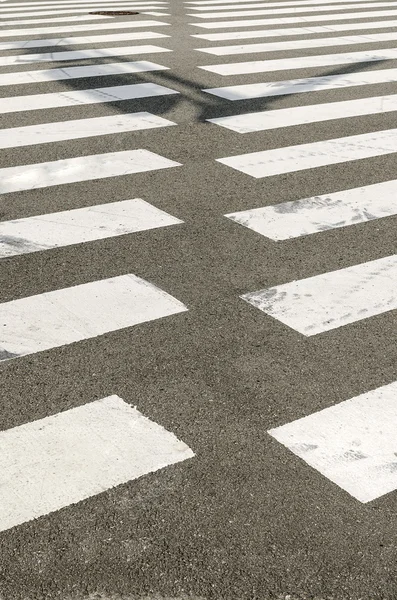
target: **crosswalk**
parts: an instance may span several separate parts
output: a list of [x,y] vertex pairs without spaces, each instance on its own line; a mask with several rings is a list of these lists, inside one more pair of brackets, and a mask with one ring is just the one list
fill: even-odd
[[[134,132],[146,131],[149,139],[150,130],[178,125],[157,114],[140,110],[116,110],[119,102],[175,96],[177,91],[150,81],[150,73],[167,70],[168,66],[141,59],[147,56],[170,53],[173,49],[152,44],[152,40],[171,40],[171,35],[158,31],[170,27],[166,21],[151,19],[148,15],[167,16],[168,3],[163,1],[110,2],[103,0],[81,3],[62,0],[58,2],[8,2],[0,7],[0,83],[4,92],[0,100],[0,114],[25,118],[31,115],[29,124],[8,126],[5,119],[0,134],[0,152],[31,147],[30,163],[14,154],[16,162],[0,167],[0,192],[5,200],[15,193],[31,193],[105,179],[120,178],[180,167],[180,163],[137,145]],[[194,456],[193,450],[169,432],[115,395],[98,400],[87,398],[82,406],[0,432],[1,464],[1,491],[0,532],[83,500],[111,488]],[[128,271],[106,279],[95,279],[33,295],[27,294],[0,304],[0,360],[4,367],[24,357],[58,349],[153,321],[177,317],[188,310],[187,305],[150,281]],[[93,206],[82,200],[81,208],[45,212],[40,207],[40,195],[34,195],[36,215],[24,214],[13,220],[3,219],[0,224],[0,259],[11,261],[22,255],[47,252],[156,229],[183,226],[183,221],[134,194],[133,189],[129,197],[99,198]],[[128,9],[141,13],[135,19],[115,20],[108,16],[87,14],[95,9]],[[58,156],[59,143],[73,141],[85,143],[83,153],[76,144],[63,158]],[[110,139],[108,153],[98,151],[94,139],[105,136]],[[120,149],[117,141],[121,135],[128,136],[128,149]],[[59,110],[65,108],[75,111],[72,119],[65,119]],[[112,76],[127,76],[120,85],[114,85]],[[89,116],[79,114],[83,108],[92,112]],[[8,90],[19,90],[15,96],[6,94]],[[66,49],[53,51],[58,45]],[[145,79],[133,78],[145,74]]]
[[[366,170],[367,160],[397,153],[397,130],[368,124],[366,130],[336,138],[328,135],[296,145],[277,145],[277,137],[263,138],[266,145],[263,150],[250,151],[252,133],[257,148],[263,133],[327,123],[350,123],[350,130],[356,118],[397,114],[394,94],[382,95],[377,84],[396,84],[395,51],[397,5],[393,2],[318,2],[306,1],[269,3],[214,0],[190,0],[185,3],[196,51],[201,56],[218,57],[218,62],[211,64],[198,58],[198,68],[211,75],[210,81],[219,80],[219,87],[204,87],[203,92],[229,102],[226,117],[222,112],[206,121],[230,132],[230,136],[244,136],[246,153],[217,157],[220,167],[256,180],[266,182],[268,178],[287,177],[299,172],[313,174],[317,168],[354,164]],[[396,424],[397,414],[394,406],[395,384],[390,384],[298,420],[269,430],[270,435],[319,472],[361,502],[368,502],[397,488],[395,458],[390,446],[393,435],[388,433],[386,423]],[[344,327],[397,309],[396,278],[397,254],[338,269],[244,293],[240,298],[269,318],[305,337],[325,336]],[[327,191],[318,177],[316,196],[253,207],[245,193],[247,208],[225,214],[226,219],[278,244],[336,229],[346,231],[353,227],[392,217],[397,214],[397,184],[391,172],[372,185]],[[282,96],[286,100],[305,94],[302,106],[245,110],[245,103]],[[330,101],[322,92],[339,91],[339,97]]]

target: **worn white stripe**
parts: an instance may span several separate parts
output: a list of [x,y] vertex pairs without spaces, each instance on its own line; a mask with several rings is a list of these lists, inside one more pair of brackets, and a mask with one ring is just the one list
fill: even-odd
[[342,75],[335,75],[320,77],[312,77],[301,79],[296,79],[274,82],[251,84],[223,87],[203,90],[206,92],[233,101],[253,98],[278,96],[334,89],[341,89],[356,86],[370,85],[382,83],[393,83],[397,81],[397,69],[387,69],[375,71],[364,71]]
[[[194,16],[198,16],[201,11],[227,11],[232,10],[264,8],[272,9],[268,14],[305,12],[332,11],[337,9],[337,5],[333,4],[328,0],[325,6],[321,6],[322,3],[308,5],[305,3],[279,3],[253,2],[249,0],[249,3],[241,3],[211,6],[206,5],[196,6],[188,6],[187,9],[198,11],[198,13],[193,13]],[[368,0],[369,3],[364,5],[356,4],[356,2],[347,4],[346,1],[338,6],[342,11],[345,7],[349,8],[365,9],[368,7],[372,7],[383,6],[390,7],[390,3],[383,3],[371,2]]]
[[[71,23],[85,21],[94,21],[94,23],[88,23],[83,26],[76,26],[75,31],[81,31],[93,29],[98,25],[97,20],[105,21],[104,25],[106,24],[109,29],[113,28],[113,17],[102,15],[80,15],[76,17],[61,17],[57,18],[33,19],[10,21],[2,23],[0,19],[0,39],[9,35],[9,25],[31,25],[45,23],[66,23],[66,25],[56,31],[61,32],[71,32],[73,27],[68,25]],[[167,23],[156,21],[143,20],[139,21],[126,21],[122,23],[125,28],[130,27],[167,26]],[[44,33],[54,31],[49,27],[43,27],[41,32],[31,28],[27,30],[18,29],[17,32],[12,34],[14,36],[22,35],[29,34],[34,35],[37,33]]]
[[397,254],[380,259],[339,270],[296,281],[243,295],[242,298],[257,308],[291,328],[306,336],[311,336],[356,322],[397,308],[397,291],[396,287],[397,269]]
[[122,74],[128,74],[164,70],[168,70],[168,67],[145,61],[136,61],[138,62],[111,63],[96,65],[69,67],[48,70],[28,71],[0,74],[0,86],[11,86],[21,84],[26,84],[50,81],[95,77]]
[[[82,3],[80,3],[76,0],[59,0],[61,1],[53,2],[44,1],[40,2],[7,2],[7,7],[12,9],[15,7],[41,7],[56,6],[56,7],[65,5],[67,6],[71,5],[84,6],[92,4],[97,5],[111,5],[108,0],[86,0]],[[131,6],[135,6],[138,5],[142,6],[146,6],[154,4],[159,5],[168,5],[168,3],[161,0],[151,1],[136,1],[123,0],[117,3],[127,3]],[[345,0],[336,0],[341,1],[345,2]],[[326,0],[327,4],[330,0]],[[368,1],[366,0],[358,0],[361,1]]]
[[[297,1],[275,2],[271,2],[266,4],[268,7],[297,6],[313,5],[317,6],[323,4],[330,4],[331,0],[299,0]],[[194,5],[201,6],[205,6],[220,5],[225,4],[225,0],[207,0],[209,1],[191,2],[185,2],[188,9],[193,7]],[[364,8],[366,2],[370,2],[373,0],[355,0],[354,4],[357,4],[357,8],[360,8],[360,4],[364,2]],[[228,0],[227,4],[232,5],[241,3],[241,0]],[[332,5],[333,4],[342,3],[346,3],[346,0],[332,0]],[[246,2],[256,2],[259,0],[243,0]],[[20,5],[17,2],[16,5]]]
[[[133,21],[117,22],[97,23],[82,25],[69,26],[65,25],[61,26],[33,28],[6,30],[6,31],[0,30],[0,40],[6,37],[29,36],[34,35],[59,33],[63,34],[68,33],[75,33],[93,30],[94,31],[118,29],[127,29],[141,27],[151,27],[166,26],[167,24],[157,21],[148,20],[137,22]],[[2,48],[7,44],[24,44],[24,48],[35,47],[31,45],[44,40],[33,40],[15,41],[1,44]],[[138,37],[132,39],[147,39],[139,36],[147,36],[152,37],[155,35],[151,32],[137,32],[134,34]],[[76,38],[67,38],[63,37],[59,39],[74,42]],[[56,45],[57,40],[51,38],[52,45]],[[16,48],[22,46],[7,46],[10,48]],[[165,36],[162,37],[171,37]]]
[[142,149],[128,151],[114,152],[48,162],[4,168],[0,169],[0,193],[4,193],[35,189],[78,182],[126,175],[179,166],[181,164]]
[[31,48],[55,46],[66,46],[84,44],[94,44],[136,40],[149,39],[166,38],[171,36],[155,32],[128,32],[124,33],[108,34],[83,37],[61,38],[55,38],[32,40],[27,40],[21,41],[0,43],[0,50],[26,49]]
[[313,34],[329,34],[335,32],[386,28],[389,29],[397,26],[397,20],[392,21],[376,21],[347,24],[337,24],[326,26],[318,26],[291,28],[257,30],[251,31],[239,31],[225,32],[210,34],[196,34],[190,36],[192,37],[209,41],[222,41],[240,39],[248,39],[272,37],[305,36]]
[[77,60],[83,60],[95,58],[101,58],[123,56],[128,56],[136,54],[149,54],[156,53],[171,52],[170,49],[152,45],[140,45],[142,46],[120,47],[82,50],[78,51],[68,51],[39,54],[26,54],[0,57],[0,66],[20,65],[44,62],[57,62]]
[[218,162],[222,163],[239,171],[256,178],[261,178],[334,164],[343,163],[361,159],[385,155],[397,152],[397,129],[391,129],[335,139],[287,147],[218,159]]
[[193,451],[175,436],[153,421],[149,420],[136,409],[117,396],[111,396],[106,398],[23,425],[0,433],[1,470],[0,481],[0,500],[2,508],[0,519],[0,531],[6,530],[76,503],[114,487],[193,457]]
[[332,229],[346,227],[397,214],[397,181],[393,180],[364,187],[278,204],[271,206],[228,214],[226,217],[270,239],[277,241],[291,239]]
[[162,211],[141,199],[134,199],[87,207],[79,209],[47,214],[5,222],[0,222],[0,258],[35,252],[119,236],[136,232],[174,225],[183,223],[180,220]]
[[253,44],[221,46],[208,48],[199,48],[198,51],[218,56],[236,55],[258,53],[293,50],[314,48],[364,44],[387,42],[397,40],[397,32],[392,32],[388,33],[383,33],[338,37],[334,37],[276,42],[270,42]]
[[20,19],[12,21],[4,21],[0,18],[0,33],[2,37],[5,33],[4,28],[13,25],[29,25],[45,23],[58,23],[62,22],[69,23],[85,21],[95,21],[100,20],[104,21],[111,22],[112,17],[103,15],[88,15],[80,15],[75,17],[71,16],[67,17],[52,18],[34,19]]
[[141,98],[176,94],[180,92],[152,83],[143,83],[120,86],[108,87],[67,92],[60,92],[4,98],[0,98],[0,114],[62,107],[69,106],[75,106],[111,102]]
[[[242,10],[240,11],[215,12],[203,13],[189,13],[188,16],[204,19],[255,16],[266,15],[297,14],[312,12],[321,13],[328,13],[334,11],[363,8],[353,4],[339,4],[341,5],[326,7],[322,6],[309,8],[307,7],[297,8],[275,9]],[[390,7],[390,2],[373,2],[365,5],[365,8],[377,8]],[[356,18],[360,18],[360,13],[356,12]],[[322,15],[318,15],[325,18],[326,14]],[[380,11],[378,15],[383,16]]]
[[312,123],[336,119],[343,119],[373,114],[379,114],[397,111],[397,95],[384,96],[321,104],[309,105],[301,107],[292,107],[285,109],[271,110],[211,119],[208,121],[241,134]]
[[397,10],[383,10],[381,11],[368,11],[348,13],[321,15],[309,15],[302,17],[292,17],[257,19],[252,19],[238,20],[206,22],[202,23],[198,22],[190,23],[190,25],[208,29],[232,28],[243,27],[256,27],[260,25],[270,26],[297,23],[301,23],[306,24],[312,22],[348,21],[349,19],[380,18],[397,17]]
[[[63,10],[56,9],[28,12],[23,12],[23,17],[37,17],[46,16],[54,14],[72,14],[87,13],[88,10],[95,10],[94,6],[89,8],[71,8]],[[21,15],[18,11],[15,11],[11,13],[1,13],[1,21],[6,25],[6,19],[17,18]],[[120,5],[112,5],[111,10],[123,9],[126,8],[124,5]],[[100,7],[99,10],[103,9],[103,7]],[[154,5],[153,8],[157,8]]]
[[[6,16],[10,11],[17,12],[21,12],[25,13],[27,11],[34,10],[38,17],[45,11],[50,10],[53,12],[57,12],[58,7],[62,9],[61,14],[66,12],[73,12],[77,9],[85,9],[86,11],[97,10],[105,10],[112,9],[112,5],[109,6],[109,3],[83,2],[80,3],[76,2],[72,5],[60,6],[56,3],[49,3],[45,5],[26,7],[19,4],[12,5],[8,4],[0,8],[0,14]],[[144,10],[146,9],[157,8],[161,9],[165,8],[155,1],[148,3],[137,3],[132,6],[128,0],[119,0],[113,5],[117,8],[125,8],[130,7],[135,10],[140,9]]]
[[397,419],[397,406],[396,402],[397,382],[381,387],[280,427],[270,430],[269,434],[319,472],[362,503],[367,503],[397,489],[397,466],[395,444],[395,431]]
[[119,114],[109,116],[39,124],[0,130],[0,149],[12,148],[70,140],[129,132],[175,125],[173,122],[146,112],[139,112],[135,113]]
[[292,58],[231,63],[215,65],[201,66],[198,68],[224,76],[243,74],[262,73],[286,70],[312,68],[345,64],[355,64],[380,61],[397,60],[397,49],[383,49],[381,50],[371,50],[359,52],[342,53],[323,55],[303,56]]
[[174,314],[186,311],[186,306],[154,285],[131,274],[111,278],[45,293],[0,304],[0,360],[7,360],[65,345]]

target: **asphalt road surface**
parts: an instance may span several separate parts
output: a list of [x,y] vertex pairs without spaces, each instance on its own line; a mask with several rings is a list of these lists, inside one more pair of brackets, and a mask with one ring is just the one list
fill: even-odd
[[[141,1],[4,1],[0,3],[0,416],[0,600],[394,600],[397,596],[397,287],[396,221],[397,209],[397,1],[243,0]],[[107,9],[136,11],[140,14],[113,17],[88,14]]]

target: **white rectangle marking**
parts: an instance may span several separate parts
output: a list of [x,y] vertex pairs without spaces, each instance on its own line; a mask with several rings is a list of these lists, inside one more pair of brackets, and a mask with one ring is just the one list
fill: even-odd
[[[47,16],[55,14],[70,14],[72,15],[82,13],[87,13],[87,11],[95,11],[94,6],[89,8],[72,8],[61,10],[55,8],[48,10],[35,11],[29,12],[23,12],[23,17],[36,17]],[[0,16],[0,21],[7,25],[7,19],[18,18],[21,14],[16,10],[11,13],[7,13],[3,12]],[[122,10],[127,7],[117,4],[112,6],[111,10]],[[21,9],[21,11],[25,11],[27,9]],[[100,7],[99,10],[103,9],[103,7]]]
[[133,150],[107,153],[41,163],[4,168],[0,169],[0,193],[7,193],[35,189],[84,181],[88,181],[174,167],[182,165],[146,150]]
[[274,241],[286,240],[317,233],[332,229],[350,226],[381,218],[397,215],[397,179],[372,185],[279,204],[224,215],[230,219]]
[[255,178],[260,178],[324,166],[390,154],[397,152],[397,129],[392,129],[353,136],[269,150],[256,152],[243,155],[218,159],[219,162]]
[[17,97],[0,98],[0,113],[4,114],[8,113],[55,108],[103,103],[167,95],[178,94],[176,91],[153,83],[144,83],[140,84],[136,84],[66,92],[60,92],[21,96]]
[[306,336],[311,336],[344,326],[386,312],[397,309],[397,254],[380,259],[308,278],[245,294],[241,298],[275,319]]
[[64,121],[4,129],[0,129],[0,149],[11,148],[50,143],[69,140],[82,139],[99,136],[116,134],[176,125],[175,123],[147,112],[140,112],[136,113],[118,114],[112,116]]
[[133,55],[138,54],[145,54],[171,52],[169,49],[151,45],[142,45],[142,46],[105,48],[75,51],[70,51],[56,52],[41,54],[28,54],[0,57],[0,66],[20,65],[44,62],[57,62],[77,60],[86,60],[96,58],[102,58]]
[[0,360],[8,360],[96,337],[111,332],[186,311],[186,306],[152,284],[132,274],[124,275],[36,295],[0,304]]
[[268,97],[282,95],[286,95],[335,89],[341,89],[356,86],[372,85],[382,83],[393,83],[397,81],[397,69],[387,69],[375,71],[362,71],[355,73],[317,77],[312,77],[273,82],[239,85],[208,89],[203,91],[233,101],[253,98]]
[[397,41],[397,32],[390,33],[383,33],[358,35],[354,36],[334,37],[277,42],[269,42],[253,44],[220,46],[208,48],[201,48],[195,50],[217,56],[223,56],[247,54],[283,51],[316,48],[351,45],[376,43]]
[[[357,12],[325,15],[309,15],[302,17],[295,16],[291,17],[256,19],[235,20],[225,21],[217,21],[206,23],[194,22],[189,25],[209,29],[248,27],[256,27],[260,25],[270,26],[271,25],[282,25],[296,23],[306,24],[312,22],[348,21],[349,19],[380,18],[397,17],[397,10],[382,11],[369,11],[361,12],[359,18]],[[387,20],[385,22],[387,27]]]
[[[91,30],[95,31],[121,29],[127,29],[141,27],[150,27],[167,26],[167,24],[161,22],[148,20],[138,22],[130,21],[122,22],[90,23],[83,25],[68,25],[48,27],[28,28],[22,29],[0,30],[0,40],[6,37],[29,36],[45,34],[62,33],[60,34],[71,33],[77,33]],[[8,46],[8,44],[24,44],[23,48],[34,47],[32,44],[43,41],[33,39],[32,40],[16,41],[9,42],[1,45],[2,49],[8,49],[20,46]],[[63,36],[62,41],[66,40],[71,44],[77,38],[64,38]],[[143,32],[141,35],[148,35],[153,38],[152,32]],[[56,45],[57,40],[52,39],[52,45]],[[137,37],[133,39],[146,39]],[[140,35],[139,31],[135,36]],[[165,36],[162,37],[171,37]]]
[[164,70],[169,68],[147,61],[138,61],[136,62],[130,62],[110,63],[95,65],[68,67],[46,70],[29,71],[15,72],[0,74],[0,86],[10,86],[51,81],[107,76],[121,74],[128,74]]
[[211,119],[207,119],[210,122],[242,134],[286,127],[332,120],[343,119],[374,114],[380,114],[397,111],[397,95],[375,97],[321,104],[310,105],[299,107],[293,107],[284,109],[270,110]]
[[40,215],[11,221],[0,222],[0,258],[13,256],[109,238],[183,223],[182,221],[160,210],[141,199],[133,199],[60,212]]
[[283,70],[303,69],[346,64],[357,64],[361,63],[394,60],[397,60],[397,50],[393,48],[392,49],[376,50],[370,50],[361,52],[341,53],[325,55],[302,56],[293,58],[254,61],[204,66],[198,67],[204,70],[212,72],[224,76],[228,76],[242,74],[265,73]]
[[1,432],[0,439],[1,472],[0,477],[0,501],[2,508],[0,519],[0,531],[6,530],[81,501],[124,483],[193,457],[193,451],[174,435],[146,417],[114,394],[103,399]]
[[395,490],[397,486],[396,436],[397,412],[397,382],[389,384],[335,405],[285,425],[269,430],[269,434],[316,470],[362,503],[367,503]]
[[[291,8],[277,9],[266,9],[233,11],[200,13],[189,13],[188,16],[205,19],[220,18],[269,15],[288,14],[298,14],[311,12],[322,13],[328,13],[333,11],[337,11],[351,9],[359,9],[363,8],[354,4],[339,4],[341,5],[314,7]],[[365,5],[365,8],[377,8],[390,7],[390,2],[373,2]],[[360,18],[360,12],[356,13],[356,18]],[[320,14],[317,18],[318,19],[325,16]]]
[[334,32],[377,29],[397,27],[397,20],[392,21],[378,21],[364,22],[349,24],[337,24],[326,26],[318,26],[276,29],[268,29],[248,31],[238,31],[204,34],[192,34],[191,37],[202,39],[209,41],[222,41],[240,39],[249,39],[273,37],[304,36],[315,34],[329,34]]
[[0,43],[0,51],[19,49],[24,49],[55,46],[64,46],[90,44],[107,43],[125,41],[164,38],[170,37],[167,35],[155,32],[128,32],[124,33],[107,34],[81,37],[40,39],[6,42]]
[[[81,6],[77,0],[62,0],[55,3],[46,1],[42,2],[7,2],[7,7],[13,9],[13,7],[25,7],[29,6],[36,7],[60,6],[67,5],[65,6],[74,5]],[[131,6],[141,5],[142,6],[146,6],[154,4],[159,5],[168,5],[168,3],[160,0],[156,0],[155,2],[143,1],[136,1],[130,2],[127,0],[123,0],[123,3],[127,3]],[[85,0],[83,4],[85,6],[92,5],[109,5],[109,0]],[[370,0],[358,0],[361,1],[372,1]],[[337,0],[345,2],[347,0]],[[330,0],[326,0],[327,4]],[[320,3],[324,3],[323,1]]]
[[[317,6],[323,4],[330,4],[330,0],[301,0],[297,1],[288,1],[283,3],[277,2],[272,2],[265,4],[269,7],[276,8],[284,5],[293,6],[298,6],[313,5]],[[193,5],[189,8],[193,8],[194,5],[199,6],[212,6],[225,4],[224,0],[208,0],[210,1],[190,2],[185,2],[186,5]],[[372,2],[372,0],[355,0],[354,4],[357,4],[357,8],[361,8],[360,4],[368,2]],[[241,3],[241,0],[228,0],[227,4],[232,5]],[[342,3],[346,3],[346,0],[332,0],[332,4]],[[256,2],[259,0],[245,0],[245,2]],[[364,9],[366,4],[363,4]],[[20,5],[18,3],[14,5]]]

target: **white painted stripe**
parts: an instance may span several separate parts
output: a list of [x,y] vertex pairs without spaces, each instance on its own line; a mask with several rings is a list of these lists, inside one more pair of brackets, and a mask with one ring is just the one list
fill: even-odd
[[337,119],[343,119],[373,114],[379,114],[397,111],[397,95],[391,95],[321,104],[309,105],[301,107],[292,107],[284,109],[270,110],[225,117],[210,119],[208,121],[241,134],[261,131]]
[[[127,29],[141,27],[149,27],[166,26],[167,24],[157,21],[147,20],[137,22],[133,21],[96,23],[83,25],[69,26],[64,25],[62,26],[46,27],[19,29],[15,29],[4,31],[0,30],[0,40],[6,37],[28,36],[33,35],[60,33],[62,34],[69,33],[75,33],[93,30],[94,31],[118,29]],[[26,47],[32,47],[33,44],[42,40],[30,40],[26,41],[17,41],[9,42],[9,44],[19,44],[24,43]],[[135,36],[144,35],[154,36],[151,32],[137,32]],[[73,41],[77,38],[68,38]],[[146,39],[137,37],[133,39]],[[171,36],[162,36],[166,38]],[[56,43],[56,40],[51,41]],[[67,39],[63,37],[62,40]]]
[[286,240],[317,233],[332,229],[346,227],[397,214],[397,181],[393,180],[359,188],[351,189],[325,195],[312,197],[251,210],[232,213],[224,216],[274,241]]
[[190,25],[208,29],[232,28],[243,27],[256,27],[262,25],[268,26],[275,25],[280,25],[296,23],[301,23],[306,24],[312,22],[348,21],[349,19],[380,18],[397,17],[397,10],[383,10],[381,11],[371,11],[347,13],[343,13],[335,15],[309,15],[302,17],[295,16],[293,17],[273,18],[259,19],[232,20],[226,21],[216,21],[208,23],[199,23],[201,22],[190,23]]
[[145,61],[140,61],[136,62],[112,63],[85,66],[67,67],[56,69],[32,71],[28,71],[0,74],[0,86],[36,83],[41,82],[105,76],[121,74],[128,74],[164,70],[168,70],[168,67]]
[[1,470],[0,481],[0,500],[2,507],[0,519],[0,530],[3,531],[71,505],[142,476],[193,457],[193,453],[188,446],[162,427],[147,418],[116,395],[106,398],[23,425],[0,433]]
[[395,426],[397,419],[397,409],[396,405],[397,383],[387,385],[358,396],[293,422],[269,431],[270,435],[331,481],[362,503],[367,503],[397,489],[397,476],[395,446]]
[[282,37],[307,35],[316,34],[328,34],[334,32],[360,30],[376,29],[397,27],[397,20],[392,21],[376,21],[347,24],[337,24],[326,26],[315,26],[294,28],[270,29],[247,31],[238,31],[224,32],[212,34],[195,34],[190,36],[192,37],[209,41],[221,41],[239,39],[249,39],[269,37]]
[[128,32],[124,33],[108,34],[83,37],[59,38],[39,39],[0,43],[0,51],[6,50],[21,49],[55,46],[66,46],[84,44],[93,44],[148,39],[166,38],[171,36],[155,32]]
[[0,66],[20,65],[44,62],[57,62],[77,60],[86,60],[94,58],[101,58],[123,56],[128,56],[136,54],[149,54],[156,53],[171,52],[170,49],[152,45],[143,45],[139,46],[130,46],[95,49],[87,49],[76,51],[68,51],[39,54],[23,54],[8,56],[0,56]]
[[183,223],[182,221],[160,210],[141,199],[134,199],[87,207],[79,209],[42,215],[10,221],[0,222],[0,258],[13,256],[109,238]]
[[[331,0],[299,0],[297,1],[276,2],[272,2],[265,4],[269,7],[298,6],[313,5],[317,6],[323,4],[330,4]],[[225,4],[225,0],[208,0],[210,1],[190,2],[185,2],[187,9],[193,9],[193,5],[201,6],[205,6],[220,5]],[[357,4],[357,8],[360,8],[361,3],[371,2],[373,0],[355,0],[353,4]],[[228,0],[227,4],[230,5],[237,4],[241,3],[241,0]],[[342,3],[346,3],[346,0],[332,0],[332,5],[333,4]],[[256,2],[259,0],[244,0],[245,4],[247,2]],[[20,5],[20,3],[16,3],[15,5]]]
[[[79,3],[78,0],[63,0],[55,2],[43,1],[45,2],[8,2],[6,7],[13,9],[13,7],[28,7],[30,6],[34,8],[44,6],[44,7],[53,6],[60,7],[64,5],[68,6],[70,5],[85,6],[90,4],[99,5],[105,4],[111,6],[110,0],[86,0],[82,3]],[[159,5],[166,5],[170,4],[161,0],[149,1],[142,0],[144,1],[135,0],[137,1],[122,0],[122,2],[117,3],[127,3],[131,6],[141,5],[142,6],[146,6],[154,4]],[[345,2],[347,0],[336,0]],[[326,0],[327,4],[330,0]],[[358,0],[361,1],[368,1],[366,0]]]
[[[279,3],[255,2],[249,1],[248,5],[246,2],[242,3],[211,6],[206,5],[196,6],[192,6],[186,7],[190,10],[201,11],[217,11],[264,8],[273,9],[270,13],[271,14],[283,12],[288,13],[289,11],[293,13],[298,12],[306,12],[331,11],[337,9],[337,5],[329,2],[332,0],[328,0],[325,6],[320,5],[324,3],[316,4],[315,6],[293,2]],[[370,3],[364,5],[356,4],[356,2],[347,4],[348,8],[366,9],[368,7],[373,7],[382,6],[382,3],[372,2],[367,1]],[[346,0],[345,3],[338,7],[342,10],[346,4]],[[390,7],[390,1],[388,4],[384,3],[383,6]],[[193,13],[194,16],[198,16],[199,13]]]
[[239,171],[256,178],[261,178],[334,164],[343,163],[372,157],[381,156],[397,152],[397,129],[391,129],[335,139],[281,148],[218,159],[218,162],[222,163]]
[[176,94],[180,92],[152,83],[143,83],[120,86],[108,87],[67,92],[60,92],[4,98],[0,98],[0,114],[62,107],[69,106],[75,106],[111,102],[141,98]]
[[[46,16],[54,14],[72,14],[87,13],[88,10],[96,10],[92,7],[90,8],[72,8],[64,10],[54,9],[38,11],[28,12],[23,12],[23,17],[37,17]],[[7,13],[3,12],[1,15],[1,21],[5,24],[7,24],[6,19],[17,18],[21,15],[17,10],[11,13]],[[117,4],[112,6],[111,10],[115,10],[119,9],[122,10],[126,6]],[[153,8],[157,8],[154,5]],[[98,9],[101,10],[101,8]]]
[[126,175],[179,166],[180,164],[143,149],[107,153],[53,161],[53,162],[38,163],[0,169],[0,193],[4,193],[35,189],[78,182]]
[[334,37],[288,41],[259,43],[255,44],[235,45],[221,46],[209,48],[199,48],[198,51],[218,56],[236,55],[258,53],[282,51],[303,49],[338,46],[377,43],[393,41],[397,41],[397,32],[391,32],[387,33],[381,33],[339,37]]
[[103,117],[99,117],[33,125],[0,130],[0,149],[12,148],[70,140],[81,139],[105,135],[109,135],[175,125],[175,123],[147,112],[138,112],[136,113],[119,114]]
[[[272,9],[244,10],[238,11],[216,12],[202,13],[198,14],[194,13],[189,13],[188,16],[204,19],[239,17],[269,15],[294,14],[298,14],[310,12],[325,13],[342,10],[363,8],[353,4],[340,4],[340,5],[324,8],[326,7],[300,8]],[[365,8],[377,8],[390,7],[390,2],[373,2],[365,5]],[[360,18],[360,13],[356,12],[356,18]],[[382,11],[377,14],[382,16]]]
[[7,360],[92,338],[114,331],[182,312],[187,310],[186,306],[152,284],[132,274],[120,276],[45,293],[0,304],[0,360]]
[[246,294],[241,297],[255,307],[291,328],[306,336],[311,336],[356,322],[386,312],[397,309],[397,292],[395,283],[397,278],[397,254],[380,259],[331,272]]
[[393,48],[392,49],[370,50],[360,52],[342,53],[323,55],[303,56],[292,58],[231,63],[216,65],[201,66],[198,68],[221,75],[226,76],[241,74],[264,73],[283,70],[302,69],[347,64],[355,64],[380,61],[397,60],[397,50]]
[[278,96],[334,89],[341,89],[356,86],[370,85],[389,82],[393,83],[397,81],[397,69],[387,69],[375,71],[364,71],[342,75],[335,75],[320,77],[312,77],[301,79],[296,79],[274,82],[251,84],[223,87],[203,90],[206,92],[233,101],[253,98]]
[[170,16],[170,13],[159,12],[153,11],[149,11],[151,12],[144,12],[141,14],[156,16]]
[[8,27],[12,25],[29,25],[45,23],[54,23],[65,22],[69,23],[85,21],[95,21],[99,20],[106,21],[110,23],[113,17],[102,15],[88,15],[80,15],[75,17],[71,16],[67,17],[50,18],[30,19],[20,19],[12,21],[4,21],[0,18],[0,32],[2,36],[4,33],[4,27]]
[[[127,1],[120,0],[116,5],[110,7],[107,5],[102,6],[95,4],[92,5],[84,3],[76,4],[76,6],[59,7],[64,10],[60,10],[57,5],[49,5],[46,7],[41,7],[35,9],[34,16],[40,17],[41,15],[56,14],[81,13],[84,8],[84,12],[102,10],[114,9],[139,11],[142,10],[160,10],[166,8],[154,2],[147,6],[141,4],[136,6],[131,7],[131,4]],[[21,8],[21,7],[10,9],[9,4],[4,8],[0,8],[0,15],[1,19],[8,17],[10,10],[13,10],[13,15],[17,17],[22,15],[15,14],[21,12],[24,16],[31,14],[27,11],[34,9],[31,6],[31,9],[25,7]]]

